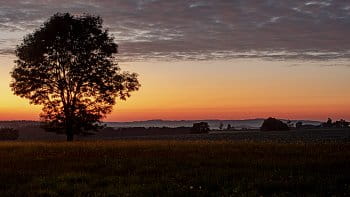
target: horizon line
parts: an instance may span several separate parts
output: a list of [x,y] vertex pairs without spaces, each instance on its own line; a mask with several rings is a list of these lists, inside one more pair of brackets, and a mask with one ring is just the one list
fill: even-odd
[[[100,121],[103,123],[113,123],[118,122],[116,123],[131,122],[140,122],[159,121],[170,121],[174,122],[189,121],[240,121],[259,120],[264,120],[268,118],[259,118],[259,117],[257,118],[238,119],[180,119],[182,120],[178,119],[153,119],[139,120],[121,121]],[[272,117],[281,120],[300,121],[314,121],[321,122],[325,120],[309,119],[292,119],[284,118]],[[0,120],[0,122],[17,122],[15,121],[22,122],[20,121],[27,122],[42,122],[44,121],[36,120],[27,120],[21,119],[23,120]]]

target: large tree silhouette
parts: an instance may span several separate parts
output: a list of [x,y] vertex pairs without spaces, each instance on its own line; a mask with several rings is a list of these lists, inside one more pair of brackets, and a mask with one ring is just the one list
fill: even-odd
[[121,72],[115,60],[118,45],[114,43],[113,39],[102,26],[102,19],[97,16],[85,15],[74,16],[68,13],[57,13],[32,34],[27,35],[16,49],[16,65],[11,73],[13,79],[10,85],[15,95],[29,99],[32,104],[44,106],[40,116],[46,123],[46,130],[65,133],[68,141],[72,141],[74,134],[83,134],[100,127],[100,119],[110,113],[117,98],[124,99],[130,96],[130,92],[138,90],[140,86],[136,73]]

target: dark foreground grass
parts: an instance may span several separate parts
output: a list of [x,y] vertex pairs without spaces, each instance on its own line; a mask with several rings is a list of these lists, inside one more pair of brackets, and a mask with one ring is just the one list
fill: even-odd
[[350,196],[350,144],[325,143],[321,144],[280,144],[263,142],[187,141],[100,141],[98,142],[76,142],[72,143],[54,142],[0,142],[0,196],[167,196],[333,196]]

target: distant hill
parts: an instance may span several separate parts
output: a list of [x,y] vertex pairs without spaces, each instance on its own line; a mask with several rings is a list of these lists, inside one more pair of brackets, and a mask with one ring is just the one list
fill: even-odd
[[[265,119],[259,118],[257,119],[235,120],[149,120],[143,121],[121,122],[106,122],[107,126],[115,128],[130,127],[183,127],[181,126],[188,127],[192,127],[193,123],[200,122],[208,122],[210,128],[215,129],[219,128],[220,124],[222,123],[225,129],[229,123],[232,127],[238,128],[242,128],[255,129],[260,128],[264,120]],[[318,121],[306,120],[292,120],[293,125],[294,124],[299,121],[303,122],[303,124],[318,125],[322,123]],[[284,121],[288,121],[286,120],[281,120]]]

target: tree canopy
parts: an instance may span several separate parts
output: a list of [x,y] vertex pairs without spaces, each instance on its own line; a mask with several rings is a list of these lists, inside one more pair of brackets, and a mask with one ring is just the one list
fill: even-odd
[[192,128],[191,129],[191,133],[208,133],[210,131],[210,127],[208,123],[206,122],[200,122],[198,123],[194,123]]
[[16,65],[11,74],[13,79],[10,85],[15,95],[29,99],[31,104],[43,106],[40,117],[46,124],[46,130],[66,133],[68,142],[73,140],[73,134],[83,134],[99,128],[101,119],[111,112],[117,98],[124,100],[130,96],[130,92],[138,90],[140,86],[137,73],[122,72],[117,64],[115,55],[118,51],[118,46],[107,30],[102,27],[103,22],[100,17],[86,14],[77,16],[66,13],[58,13],[53,16],[38,29],[24,37],[23,41],[16,49]]
[[262,131],[285,131],[290,129],[287,124],[283,122],[280,120],[270,117],[268,119],[264,120],[264,121],[260,129]]

